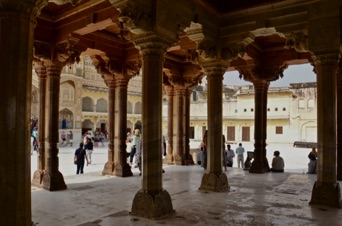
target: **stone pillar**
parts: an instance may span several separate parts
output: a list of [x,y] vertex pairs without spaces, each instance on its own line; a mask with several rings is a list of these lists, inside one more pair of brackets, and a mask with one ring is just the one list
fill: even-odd
[[67,188],[63,176],[59,171],[59,166],[58,149],[57,147],[59,140],[58,126],[59,106],[60,76],[63,66],[58,64],[50,63],[45,62],[47,74],[46,106],[45,119],[47,123],[45,123],[45,142],[46,146],[45,161],[46,161],[45,170],[42,183],[44,189],[51,191],[63,190]]
[[184,156],[185,152],[185,103],[186,87],[180,85],[176,85],[174,88],[174,109],[173,107],[174,113],[174,129],[173,127],[174,133],[174,137],[173,141],[174,143],[173,148],[174,146],[174,151],[173,155],[174,159],[173,163],[176,165],[183,165],[185,164],[185,160]]
[[34,186],[41,187],[42,185],[42,180],[44,175],[45,163],[45,120],[46,86],[46,69],[44,65],[44,62],[35,62],[35,69],[39,79],[39,106],[38,129],[38,139],[39,143],[38,152],[39,153],[37,157],[38,159],[38,168],[34,173],[32,181],[32,185]]
[[270,82],[265,80],[258,79],[253,82],[255,93],[255,108],[254,125],[255,129],[254,135],[255,141],[254,148],[255,146],[254,153],[254,158],[253,163],[249,171],[251,173],[262,173],[270,171],[266,155],[266,150],[267,128],[267,95],[268,89]]
[[200,190],[219,191],[225,190],[229,188],[228,179],[226,174],[222,172],[222,85],[223,75],[225,71],[224,67],[220,65],[213,65],[213,66],[205,68],[207,73],[208,89],[208,95],[207,99],[208,107],[208,127],[207,164],[207,171],[203,174]]
[[318,166],[317,179],[314,185],[310,204],[314,204],[327,205],[341,208],[341,193],[339,184],[336,180],[336,108],[336,70],[338,65],[339,53],[338,51],[332,51],[330,52],[318,53],[316,52],[313,58],[316,69],[317,77],[317,98],[318,150]]
[[116,156],[115,161],[115,169],[114,173],[116,176],[127,177],[133,175],[130,167],[127,163],[126,141],[127,133],[126,135],[127,121],[127,94],[128,78],[120,78],[116,79],[115,86],[115,119],[114,117],[115,123],[115,129],[114,148],[114,152],[115,152],[114,156]]
[[0,18],[0,49],[1,62],[0,67],[2,76],[0,86],[2,110],[0,112],[0,128],[2,140],[2,150],[0,154],[0,208],[2,212],[0,219],[0,225],[23,225],[27,226],[32,224],[31,215],[31,192],[30,165],[31,155],[30,150],[31,146],[30,135],[31,97],[32,81],[33,34],[34,30],[35,19],[42,6],[35,1],[18,0],[14,2],[6,0],[0,0],[1,7]]
[[341,117],[342,111],[342,59],[340,59],[339,63],[339,67],[337,71],[337,91],[336,95],[337,101],[337,116],[336,114],[337,120],[337,180],[342,180],[342,115]]
[[108,140],[109,138],[108,151],[108,160],[106,163],[102,172],[102,175],[114,175],[115,164],[114,157],[114,137],[115,133],[114,126],[115,103],[115,83],[114,79],[110,80],[107,80],[106,83],[108,87],[109,90],[108,95],[108,131],[109,135]]
[[142,102],[143,106],[142,113],[142,136],[143,140],[142,163],[142,188],[138,191],[133,200],[131,214],[138,216],[150,218],[159,218],[170,214],[174,212],[170,195],[162,186],[162,153],[161,149],[162,145],[162,74],[164,55],[168,46],[172,43],[157,36],[150,36],[136,40],[135,44],[139,49],[143,60]]
[[164,163],[168,164],[172,164],[174,160],[173,155],[173,107],[174,91],[172,86],[164,86],[164,89],[168,98],[168,138],[167,143],[168,141],[167,153],[166,157],[164,159]]
[[190,153],[190,139],[189,141],[190,133],[190,97],[192,93],[192,88],[190,88],[188,87],[186,92],[185,99],[185,152],[184,157],[185,161],[185,165],[193,165],[194,163],[192,156]]

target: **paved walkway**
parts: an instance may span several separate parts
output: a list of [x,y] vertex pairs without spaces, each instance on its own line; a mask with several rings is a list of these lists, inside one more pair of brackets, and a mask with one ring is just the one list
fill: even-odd
[[[56,226],[79,225],[84,226],[147,225],[203,225],[207,226],[218,225],[341,225],[342,219],[342,210],[320,206],[312,206],[308,205],[316,175],[310,175],[299,173],[276,173],[252,174],[239,168],[229,168],[227,175],[231,187],[230,191],[220,193],[204,192],[198,190],[204,170],[199,166],[163,166],[166,172],[163,176],[163,188],[167,190],[171,196],[175,214],[167,218],[158,220],[150,220],[129,215],[134,196],[141,187],[141,180],[137,169],[133,169],[134,176],[127,178],[114,177],[101,175],[104,163],[107,153],[106,148],[99,148],[94,151],[93,164],[87,167],[84,175],[74,175],[75,167],[72,162],[73,149],[67,148],[60,148],[60,170],[64,176],[68,189],[63,191],[51,192],[32,187],[32,219],[39,226]],[[35,162],[35,153],[31,162]]]

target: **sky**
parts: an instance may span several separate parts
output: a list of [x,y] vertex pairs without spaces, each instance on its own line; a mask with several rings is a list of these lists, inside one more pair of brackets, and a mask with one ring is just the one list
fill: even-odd
[[[285,69],[284,73],[284,77],[272,82],[271,81],[270,87],[284,87],[289,86],[290,83],[299,83],[312,82],[316,82],[316,75],[313,71],[313,67],[309,64],[304,64],[300,65],[292,65]],[[231,71],[233,72],[229,72],[225,73],[223,83],[226,85],[252,85],[252,83],[244,81],[244,80],[239,78],[239,73],[236,71]]]

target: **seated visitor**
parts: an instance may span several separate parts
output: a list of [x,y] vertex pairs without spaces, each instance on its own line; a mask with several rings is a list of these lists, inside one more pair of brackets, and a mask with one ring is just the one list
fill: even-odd
[[312,147],[312,149],[308,156],[308,157],[310,160],[309,164],[308,165],[308,170],[307,174],[316,174],[317,172],[317,155],[316,148],[314,147]]
[[253,159],[248,156],[247,157],[244,163],[244,170],[249,170],[252,164],[251,160]]
[[279,156],[280,154],[279,150],[274,152],[274,157],[272,161],[272,166],[271,171],[274,172],[284,172],[284,162],[283,158]]

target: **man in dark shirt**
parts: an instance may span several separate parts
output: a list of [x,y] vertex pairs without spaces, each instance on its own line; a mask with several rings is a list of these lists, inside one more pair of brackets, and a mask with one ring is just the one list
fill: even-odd
[[76,174],[80,174],[79,173],[83,174],[84,164],[84,160],[85,158],[88,164],[88,159],[86,153],[86,152],[83,148],[83,143],[80,143],[79,147],[80,148],[76,149],[74,157],[74,161],[77,166],[77,169]]

